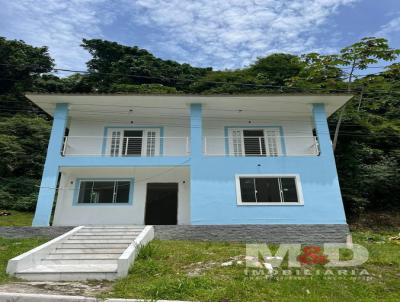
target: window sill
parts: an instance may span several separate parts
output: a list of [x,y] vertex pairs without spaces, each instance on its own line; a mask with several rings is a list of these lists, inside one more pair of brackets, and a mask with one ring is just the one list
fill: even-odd
[[130,206],[133,204],[131,203],[74,203],[73,206],[86,206],[90,207],[95,206],[111,206],[115,207],[122,206]]
[[280,202],[269,202],[271,203],[253,202],[246,203],[240,202],[242,203],[237,203],[238,206],[304,206],[304,203],[296,202],[297,203],[287,202],[288,203]]

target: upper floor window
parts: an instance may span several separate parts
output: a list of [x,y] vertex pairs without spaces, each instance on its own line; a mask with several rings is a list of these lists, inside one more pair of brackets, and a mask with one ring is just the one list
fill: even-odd
[[300,182],[298,176],[286,175],[279,176],[259,175],[236,175],[237,201],[239,205],[284,204],[302,204],[302,196],[300,186]]
[[156,156],[160,154],[160,129],[157,128],[153,129],[141,129],[137,128],[129,129],[118,128],[108,129],[107,144],[107,154],[114,156]]
[[282,154],[281,137],[280,128],[233,128],[228,131],[229,139],[229,155],[238,156],[278,156]]
[[95,204],[118,203],[129,203],[130,196],[131,182],[128,180],[87,180],[79,182],[79,191],[77,203],[80,204]]

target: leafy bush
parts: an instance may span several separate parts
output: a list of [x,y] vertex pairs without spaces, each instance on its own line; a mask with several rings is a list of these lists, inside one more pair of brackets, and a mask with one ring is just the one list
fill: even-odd
[[0,209],[8,209],[22,211],[34,211],[36,204],[39,180],[26,177],[11,177],[3,180],[0,184]]
[[14,200],[14,196],[8,192],[3,190],[0,190],[0,210],[5,210],[12,209],[12,207]]
[[36,194],[31,194],[31,195],[19,197],[17,198],[16,199],[12,207],[13,210],[24,211],[34,211],[36,206],[37,196]]

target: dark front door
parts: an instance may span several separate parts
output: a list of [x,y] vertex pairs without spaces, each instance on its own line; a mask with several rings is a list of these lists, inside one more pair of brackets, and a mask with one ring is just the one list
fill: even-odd
[[145,225],[176,225],[177,223],[178,192],[178,183],[148,183],[147,186],[146,207],[145,214]]

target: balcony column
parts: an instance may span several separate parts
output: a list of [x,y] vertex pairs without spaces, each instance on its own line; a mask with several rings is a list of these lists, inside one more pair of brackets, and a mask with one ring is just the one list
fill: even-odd
[[196,103],[190,105],[190,148],[191,152],[190,163],[190,217],[191,215],[190,223],[195,225],[195,219],[197,216],[199,211],[201,211],[202,203],[202,198],[203,194],[202,189],[202,185],[203,181],[200,173],[203,164],[201,158],[203,155],[202,120],[202,104]]
[[63,144],[65,129],[67,125],[68,117],[68,104],[62,103],[58,103],[56,106],[53,117],[53,123],[47,150],[47,155],[44,167],[34,218],[32,224],[34,226],[49,226],[53,204],[56,192],[59,170],[59,161],[61,157],[61,152]]
[[203,151],[202,148],[202,112],[202,104],[196,103],[190,105],[190,142],[191,156],[194,157],[198,157],[202,156]]
[[330,135],[325,108],[325,104],[321,103],[315,103],[312,108],[314,127],[315,125],[316,132],[318,139],[320,154],[320,156],[329,157],[333,158],[334,157]]

